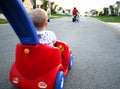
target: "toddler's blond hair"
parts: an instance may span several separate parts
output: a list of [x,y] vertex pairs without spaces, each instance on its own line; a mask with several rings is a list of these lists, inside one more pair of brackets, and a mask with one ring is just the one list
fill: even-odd
[[40,28],[45,24],[48,19],[47,14],[45,10],[40,8],[35,8],[37,9],[33,9],[29,14],[32,20],[34,25],[36,28]]

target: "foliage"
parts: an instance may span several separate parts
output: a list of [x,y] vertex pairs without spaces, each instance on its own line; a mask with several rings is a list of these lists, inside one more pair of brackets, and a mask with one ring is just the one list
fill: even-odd
[[43,5],[42,3],[41,8],[47,11],[49,2],[48,0],[44,0]]
[[9,22],[5,19],[0,19],[0,24],[8,23]]
[[94,9],[93,9],[89,12],[93,15],[97,15],[98,13],[98,11]]
[[22,0],[23,3],[25,0]]
[[114,14],[114,6],[110,6],[111,14]]
[[60,15],[62,14],[52,14],[51,18],[53,19],[57,18],[70,17],[70,15],[64,14]]
[[120,22],[120,16],[98,16],[93,18],[97,18],[99,20],[106,22]]
[[57,14],[57,12],[53,9],[51,9],[51,14]]
[[109,12],[108,8],[103,8],[104,14],[106,16],[108,16]]

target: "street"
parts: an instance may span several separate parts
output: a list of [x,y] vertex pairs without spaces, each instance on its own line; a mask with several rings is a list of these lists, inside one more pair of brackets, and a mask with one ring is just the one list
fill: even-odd
[[[67,42],[72,50],[74,57],[73,66],[66,77],[65,82],[64,89],[120,89],[120,30],[117,29],[119,28],[114,28],[104,23],[93,18],[87,17],[80,17],[80,21],[78,22],[72,22],[72,18],[70,17],[71,18],[53,19],[52,19],[48,26],[47,30],[51,30],[55,32],[56,35],[58,40],[61,40]],[[9,74],[10,68],[12,64],[15,59],[15,47],[16,45],[19,41],[16,35],[9,24],[3,24],[5,25],[0,25],[0,89],[18,89],[13,86],[9,81]]]

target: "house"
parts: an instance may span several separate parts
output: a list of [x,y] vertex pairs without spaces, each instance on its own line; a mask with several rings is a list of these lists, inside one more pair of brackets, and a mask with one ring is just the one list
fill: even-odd
[[28,13],[31,12],[32,9],[36,8],[40,8],[41,4],[43,4],[44,0],[22,0],[23,4],[25,7]]
[[116,15],[120,16],[120,1],[117,1],[114,6],[114,11]]
[[[45,1],[45,0],[22,0],[23,4],[25,7],[28,13],[30,13],[32,9],[37,8],[42,8],[41,6]],[[44,6],[43,4],[43,10],[44,9],[45,9],[48,15],[48,20],[50,20],[51,14],[51,9],[50,0],[46,0],[47,1],[47,9],[44,8],[45,6],[46,8],[46,3]]]
[[[32,9],[37,8],[41,8],[42,3],[43,4],[45,0],[25,0],[20,0],[24,3],[23,4],[25,7],[28,13],[31,12]],[[49,1],[48,2],[47,10],[46,10],[49,16],[50,14],[51,16],[51,10],[56,12],[63,11],[62,7],[61,7],[57,4],[54,2],[50,2],[50,0],[47,0],[45,1]]]
[[32,10],[35,4],[33,0],[22,0],[23,4],[26,9],[28,13]]
[[36,8],[40,8],[44,1],[45,0],[36,0]]
[[112,16],[120,16],[120,1],[115,1],[117,2],[113,5],[109,5],[109,9],[107,10],[109,10],[109,14],[107,15]]

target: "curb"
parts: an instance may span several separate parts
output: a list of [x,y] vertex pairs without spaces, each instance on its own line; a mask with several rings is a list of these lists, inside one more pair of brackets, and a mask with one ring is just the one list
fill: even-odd
[[120,23],[107,22],[105,22],[105,24],[119,31],[120,31]]
[[120,22],[106,22],[99,20],[95,18],[97,20],[102,23],[107,25],[115,29],[120,30]]

